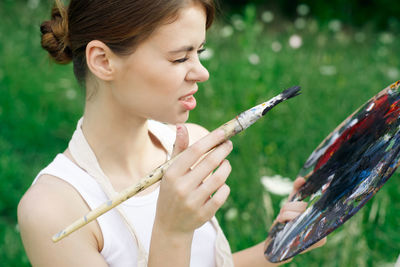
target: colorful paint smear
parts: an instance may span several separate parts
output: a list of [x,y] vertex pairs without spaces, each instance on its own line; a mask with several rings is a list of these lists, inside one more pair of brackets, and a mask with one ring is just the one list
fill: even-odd
[[300,190],[290,201],[309,200],[307,210],[292,221],[285,224],[276,223],[272,228],[267,239],[266,258],[272,262],[279,262],[291,258],[326,236],[337,228],[359,211],[366,202],[371,199],[394,172],[400,163],[400,81],[398,81],[376,95],[343,122],[324,140],[310,156],[298,175],[306,177],[306,182]]

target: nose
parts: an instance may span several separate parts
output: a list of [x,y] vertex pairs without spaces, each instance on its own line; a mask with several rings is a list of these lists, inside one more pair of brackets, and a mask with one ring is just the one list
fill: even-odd
[[207,69],[202,65],[199,59],[200,58],[197,58],[192,67],[185,78],[189,81],[200,82],[204,82],[208,80],[209,78],[209,73]]

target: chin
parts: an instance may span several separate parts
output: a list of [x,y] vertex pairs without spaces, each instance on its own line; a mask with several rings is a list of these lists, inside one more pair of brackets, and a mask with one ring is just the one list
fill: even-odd
[[179,124],[186,123],[189,117],[189,112],[186,112],[185,115],[177,116],[179,117],[175,118],[174,122],[170,123],[173,124]]
[[151,118],[151,119],[165,123],[174,125],[183,123],[187,122],[187,121],[189,117],[189,111],[187,111],[179,114],[177,114],[170,116],[166,116]]

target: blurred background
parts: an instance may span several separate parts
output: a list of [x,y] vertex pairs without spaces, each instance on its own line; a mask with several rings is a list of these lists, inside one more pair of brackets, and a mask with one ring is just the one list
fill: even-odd
[[[286,88],[295,85],[302,86],[303,94],[274,109],[262,120],[232,140],[235,148],[229,159],[234,168],[228,182],[231,188],[230,198],[217,215],[234,252],[264,240],[281,204],[287,198],[285,176],[293,180],[309,155],[334,128],[357,108],[378,92],[400,78],[400,14],[400,1],[395,0],[267,1],[251,1],[227,0],[220,3],[218,20],[209,32],[202,60],[211,73],[211,80],[201,85],[197,94],[198,106],[191,114],[190,121],[200,124],[211,130],[230,119],[238,113],[277,94]],[[16,212],[17,203],[40,169],[46,166],[57,154],[65,149],[83,109],[84,94],[73,77],[71,65],[61,66],[52,63],[40,45],[39,24],[50,17],[51,0],[1,0],[0,5],[0,261],[2,266],[30,266],[20,240]],[[394,266],[400,253],[400,189],[399,174],[395,173],[379,192],[360,212],[329,236],[328,242],[324,247],[296,257],[288,266]],[[273,176],[280,181],[281,188],[264,187],[263,178]]]

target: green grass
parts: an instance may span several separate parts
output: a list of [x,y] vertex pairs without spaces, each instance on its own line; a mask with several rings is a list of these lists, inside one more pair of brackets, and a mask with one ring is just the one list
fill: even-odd
[[[273,207],[265,210],[263,198],[266,194],[260,183],[261,176],[277,174],[294,178],[312,150],[322,141],[325,136],[358,107],[382,89],[400,77],[398,32],[389,33],[389,38],[383,33],[348,28],[334,32],[308,18],[305,29],[296,29],[291,22],[277,20],[271,24],[265,24],[255,17],[255,9],[249,8],[232,23],[229,18],[216,24],[209,33],[206,46],[213,51],[213,56],[204,62],[211,74],[210,80],[200,86],[197,109],[191,113],[190,121],[203,125],[210,130],[229,120],[238,113],[277,94],[286,88],[295,85],[302,86],[303,94],[275,108],[264,118],[243,133],[233,138],[234,150],[229,157],[233,170],[228,182],[231,188],[231,196],[217,215],[234,251],[245,248],[263,240],[271,223],[279,208],[281,197],[270,195]],[[49,7],[42,4],[35,8],[29,8],[24,2],[7,0],[0,3],[0,106],[0,261],[3,266],[29,266],[19,236],[16,218],[17,203],[36,175],[56,154],[64,149],[82,112],[83,94],[74,79],[71,66],[60,66],[50,63],[45,52],[41,50],[38,26],[42,20],[48,17]],[[399,175],[395,173],[377,195],[356,215],[342,227],[329,236],[327,245],[315,251],[296,257],[288,266],[383,266],[387,263],[394,263],[400,252],[400,216],[400,190]],[[301,35],[303,44],[299,49],[292,49],[287,42],[293,34]],[[282,49],[275,53],[271,48],[272,44],[277,46],[278,41]],[[260,61],[253,65],[249,60],[250,55]],[[232,35],[224,37],[229,28],[233,31]],[[236,212],[238,216],[226,216]],[[232,24],[239,25],[237,30]]]

